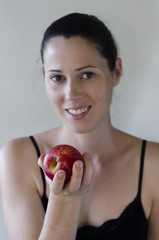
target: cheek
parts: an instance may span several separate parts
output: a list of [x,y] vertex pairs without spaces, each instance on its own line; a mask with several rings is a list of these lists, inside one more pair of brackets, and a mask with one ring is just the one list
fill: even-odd
[[102,85],[97,87],[95,91],[94,96],[96,96],[96,100],[97,99],[101,102],[106,103],[104,104],[108,103],[108,105],[111,101],[112,95],[112,88],[111,84],[107,85],[109,84],[104,84]]
[[48,84],[45,84],[46,91],[48,98],[50,102],[53,107],[57,105],[60,100],[60,95],[58,91]]
[[45,84],[46,93],[47,95],[49,100],[51,101],[51,100],[53,96],[52,97],[53,93],[52,95],[52,90]]

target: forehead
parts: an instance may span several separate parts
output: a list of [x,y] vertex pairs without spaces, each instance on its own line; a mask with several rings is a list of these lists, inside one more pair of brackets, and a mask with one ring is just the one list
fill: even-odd
[[58,37],[51,38],[48,42],[46,46],[45,51],[48,51],[48,49],[53,48],[55,48],[59,50],[59,48],[67,48],[69,50],[73,48],[81,48],[81,47],[85,49],[86,48],[91,50],[91,49],[95,48],[95,45],[86,39],[78,36],[75,36],[67,38],[63,36],[56,36]]
[[100,53],[97,47],[86,39],[81,37],[73,37],[67,38],[60,36],[50,39],[45,48],[44,55],[44,64],[48,61],[52,61],[56,62],[60,61],[61,62],[65,61],[65,63],[72,62],[77,63],[75,62],[89,63],[95,64],[100,62],[98,61],[102,61],[106,62],[106,60]]

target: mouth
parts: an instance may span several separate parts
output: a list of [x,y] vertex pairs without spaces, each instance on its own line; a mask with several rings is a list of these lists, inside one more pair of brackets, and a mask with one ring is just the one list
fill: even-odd
[[69,108],[65,110],[71,115],[71,116],[76,118],[83,117],[86,115],[87,115],[88,112],[91,107],[92,106],[87,105],[89,106],[74,108]]

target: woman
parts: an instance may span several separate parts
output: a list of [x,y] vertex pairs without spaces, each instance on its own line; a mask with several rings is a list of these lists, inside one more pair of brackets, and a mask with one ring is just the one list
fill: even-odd
[[[73,13],[55,21],[45,32],[41,47],[41,52],[46,89],[49,100],[54,110],[62,122],[62,126],[42,133],[37,134],[33,137],[26,137],[10,141],[1,151],[1,182],[5,220],[9,239],[38,240],[79,239],[98,239],[155,240],[159,240],[159,193],[158,188],[159,174],[159,165],[158,161],[159,151],[158,144],[150,142],[131,136],[116,129],[111,125],[110,114],[110,107],[113,89],[119,83],[122,71],[122,63],[117,54],[117,49],[111,33],[103,23],[95,17],[84,14]],[[75,162],[70,182],[64,187],[65,172],[61,170],[56,173],[53,181],[45,180],[44,173],[37,163],[39,157],[39,164],[42,168],[40,155],[45,153],[54,146],[62,143],[68,144],[76,147],[84,156],[84,165],[80,160]]]

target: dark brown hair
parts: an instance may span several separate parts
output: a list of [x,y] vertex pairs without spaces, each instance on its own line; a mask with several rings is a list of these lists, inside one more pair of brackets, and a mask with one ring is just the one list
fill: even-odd
[[47,44],[50,40],[51,39],[57,36],[62,36],[66,38],[69,38],[75,36],[83,37],[96,46],[103,57],[107,59],[109,70],[113,71],[115,67],[115,61],[117,57],[117,48],[114,40],[112,35],[110,31],[103,22],[96,17],[92,15],[85,14],[79,13],[71,13],[57,20],[50,25],[46,30],[44,34],[41,46],[41,58],[43,63],[44,61],[44,56],[43,58],[45,48]]

